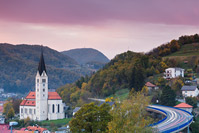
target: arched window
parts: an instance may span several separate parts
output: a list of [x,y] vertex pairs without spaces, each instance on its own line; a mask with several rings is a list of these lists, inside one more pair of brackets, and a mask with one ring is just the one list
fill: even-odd
[[58,114],[60,110],[60,105],[58,103]]
[[52,113],[54,113],[54,103],[52,106]]

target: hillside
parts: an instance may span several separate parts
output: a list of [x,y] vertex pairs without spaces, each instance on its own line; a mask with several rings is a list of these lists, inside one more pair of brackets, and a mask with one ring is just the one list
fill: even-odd
[[[6,92],[27,92],[34,88],[34,80],[36,73],[40,56],[41,50],[41,46],[37,45],[24,45],[26,44],[18,45],[14,45],[2,43],[0,45],[0,72],[1,70],[0,79],[0,88],[4,88]],[[47,66],[47,70],[49,78],[49,88],[54,89],[58,88],[58,87],[67,83],[71,83],[78,79],[82,76],[89,73],[90,71],[86,69],[82,69],[77,63],[76,61],[71,58],[56,51],[47,47],[43,47],[45,62]]]
[[[84,77],[74,83],[76,84],[69,84],[62,87],[57,90],[58,92],[67,104],[80,105],[87,102],[87,97],[91,96],[92,97],[100,97],[115,96],[117,91],[124,90],[130,90],[133,88],[137,91],[141,90],[146,81],[150,79],[150,81],[157,81],[158,77],[162,77],[162,73],[164,72],[166,68],[171,67],[179,67],[192,69],[197,72],[199,72],[199,60],[195,58],[198,54],[197,50],[198,50],[199,37],[198,34],[190,36],[182,36],[177,40],[173,40],[166,44],[160,45],[159,47],[155,48],[148,53],[145,54],[141,53],[137,53],[129,51],[118,55],[108,63],[105,66],[90,77]],[[187,65],[183,60],[179,60],[178,57],[182,57],[184,56],[189,58]],[[173,57],[175,59],[170,59]]]
[[109,62],[109,60],[104,54],[99,51],[95,49],[89,48],[81,48],[77,49],[74,49],[66,51],[63,51],[62,53],[72,58],[78,63],[82,65],[88,64],[89,66],[89,64],[92,65],[96,64],[97,65],[104,65],[104,64]]

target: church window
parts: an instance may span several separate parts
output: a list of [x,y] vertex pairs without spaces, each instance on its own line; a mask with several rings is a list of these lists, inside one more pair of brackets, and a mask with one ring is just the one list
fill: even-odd
[[25,112],[27,115],[27,109],[25,107]]
[[42,79],[42,83],[45,83],[46,81],[46,79]]
[[60,105],[58,103],[58,114],[60,111]]
[[21,108],[21,113],[23,113],[23,108]]
[[37,83],[39,83],[39,79],[37,79]]
[[52,113],[54,113],[54,103],[52,106]]
[[29,114],[32,114],[32,109],[29,109]]
[[45,89],[43,89],[43,92],[45,92]]

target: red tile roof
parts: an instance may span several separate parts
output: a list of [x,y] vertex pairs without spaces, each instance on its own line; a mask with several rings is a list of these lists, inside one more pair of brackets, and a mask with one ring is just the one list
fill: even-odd
[[181,103],[173,107],[180,108],[190,108],[194,107],[190,105],[185,103]]
[[48,99],[51,100],[57,99],[61,99],[61,98],[57,92],[48,92]]
[[3,106],[0,106],[0,112],[3,112]]
[[27,100],[23,100],[20,105],[25,106],[35,106],[36,105],[35,101]]
[[155,87],[157,86],[149,82],[148,81],[145,85],[148,87]]
[[[57,92],[48,92],[48,99],[50,100],[54,100],[59,99],[57,100],[61,99],[61,98]],[[26,97],[26,99],[35,99],[35,92],[30,92]]]
[[26,97],[26,99],[35,99],[35,92],[30,92]]
[[35,126],[29,126],[25,129],[28,129],[28,131],[38,131],[42,133],[44,131],[48,129],[44,128],[37,126],[39,127]]

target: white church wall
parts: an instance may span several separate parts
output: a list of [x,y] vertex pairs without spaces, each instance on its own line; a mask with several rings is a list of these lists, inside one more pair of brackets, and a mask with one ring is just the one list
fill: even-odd
[[[64,109],[62,108],[64,108],[63,104],[64,105],[62,102],[62,100],[48,100],[48,119],[50,120],[63,119],[64,117]],[[53,110],[53,104],[54,106],[54,113]],[[58,105],[59,107],[59,112],[58,109]]]
[[31,120],[36,120],[36,110],[35,106],[20,106],[20,119],[25,119],[29,117]]

